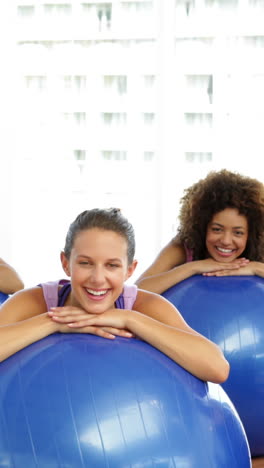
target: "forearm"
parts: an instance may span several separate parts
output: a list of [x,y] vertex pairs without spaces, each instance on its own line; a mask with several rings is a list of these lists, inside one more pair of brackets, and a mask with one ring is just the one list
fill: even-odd
[[45,337],[58,331],[58,324],[54,323],[46,313],[42,314],[26,320],[12,324],[3,326],[0,327],[0,362],[6,359],[18,351],[35,342]]
[[8,265],[4,264],[0,264],[0,291],[6,294],[12,294],[24,288],[24,285],[22,281],[19,276],[13,268]]
[[255,266],[254,271],[255,271],[255,275],[260,277],[264,277],[264,263],[260,262],[253,262]]
[[195,266],[195,262],[190,262],[179,265],[168,271],[157,274],[152,276],[141,277],[135,282],[139,288],[159,294],[163,293],[164,291],[178,283],[196,274]]
[[213,343],[201,335],[179,329],[166,325],[140,313],[134,311],[128,314],[128,324],[127,328],[140,338],[158,349],[195,376],[202,380],[220,383],[227,379],[229,371],[229,366],[218,346]]

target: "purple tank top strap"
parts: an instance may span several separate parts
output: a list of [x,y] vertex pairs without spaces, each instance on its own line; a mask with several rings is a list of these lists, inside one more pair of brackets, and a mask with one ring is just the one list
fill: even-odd
[[123,292],[118,298],[115,303],[116,308],[120,309],[124,309],[125,308],[124,303],[124,299]]
[[186,263],[192,262],[193,260],[193,250],[187,247],[185,243],[184,246],[186,257]]
[[137,296],[137,292],[138,290],[137,286],[133,284],[131,285],[126,285],[125,283],[123,291],[124,301],[124,307],[122,308],[132,310],[133,308],[133,306]]
[[131,310],[132,309],[137,296],[137,286],[135,285],[124,285],[123,291],[122,293],[118,298],[115,303],[116,308],[123,309],[127,309]]
[[70,294],[71,290],[71,284],[72,283],[68,282],[64,284],[63,284],[62,288],[59,290],[58,295],[58,307],[60,307],[64,306],[68,296]]
[[47,310],[48,310],[52,307],[54,307],[58,306],[59,296],[60,291],[59,286],[69,284],[69,280],[58,280],[56,281],[52,281],[44,283],[39,284],[38,286],[41,286],[43,291],[44,298],[47,306]]

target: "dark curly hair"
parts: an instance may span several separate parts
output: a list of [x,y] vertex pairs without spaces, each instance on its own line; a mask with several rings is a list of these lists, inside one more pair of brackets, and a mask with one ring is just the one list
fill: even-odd
[[64,251],[66,257],[69,258],[71,253],[76,236],[82,231],[94,228],[97,228],[103,230],[113,231],[122,236],[126,240],[128,247],[128,263],[132,264],[135,252],[135,236],[133,227],[127,219],[122,214],[120,209],[116,208],[101,209],[95,208],[96,209],[87,210],[79,214],[75,220],[71,223],[66,237]]
[[247,219],[249,228],[247,245],[243,255],[250,260],[255,261],[264,261],[264,185],[258,180],[232,172],[228,171],[224,169],[218,172],[212,171],[205,178],[200,180],[185,190],[183,196],[180,201],[181,209],[180,207],[178,233],[175,238],[175,242],[179,242],[184,244],[193,251],[193,260],[205,259],[207,255],[205,243],[206,233],[208,224],[214,215],[227,208],[233,208],[237,209],[240,215],[244,215]]

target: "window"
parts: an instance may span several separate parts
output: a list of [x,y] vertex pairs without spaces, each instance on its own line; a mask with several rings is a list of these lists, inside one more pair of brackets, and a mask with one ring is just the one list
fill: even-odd
[[155,152],[153,151],[144,151],[144,153],[143,157],[144,161],[151,161],[153,160],[155,156]]
[[[226,167],[262,178],[264,102],[264,73],[263,62],[264,40],[263,24],[264,0],[53,0],[0,1],[2,17],[8,28],[3,33],[2,79],[3,113],[1,132],[1,170],[10,174],[10,183],[3,177],[2,191],[6,207],[0,232],[8,249],[11,262],[19,266],[28,286],[36,279],[35,254],[29,266],[27,233],[12,231],[12,239],[6,234],[8,226],[12,226],[12,203],[18,198],[25,209],[19,214],[18,224],[26,216],[30,222],[32,212],[39,213],[38,226],[44,219],[45,207],[49,206],[49,217],[57,216],[54,199],[58,194],[70,201],[73,217],[82,207],[105,206],[113,200],[133,215],[137,232],[140,266],[143,271],[173,234],[170,227],[177,214],[177,202],[184,188],[215,167]],[[45,274],[48,281],[57,270],[51,268],[48,246],[41,232],[40,240],[46,249],[37,274]],[[150,213],[148,230],[137,218],[141,212]],[[55,241],[53,232],[50,245],[60,249],[61,235],[57,229]],[[64,203],[61,219],[69,219],[69,204]],[[91,174],[91,170],[100,175],[100,184]],[[19,144],[10,144],[13,134]],[[129,190],[136,179],[136,191]],[[35,194],[32,198],[32,182]],[[13,174],[14,157],[16,169]],[[111,193],[111,201],[106,192]]]
[[35,12],[35,8],[34,5],[22,5],[17,7],[17,11],[18,15],[22,18],[26,18],[33,17]]
[[70,15],[72,10],[72,5],[70,4],[44,4],[43,6],[45,14],[55,16],[55,15],[58,16],[58,15],[63,16]]
[[74,112],[73,115],[74,119],[78,126],[79,125],[84,125],[86,122],[86,113],[84,112]]
[[185,158],[188,163],[202,163],[211,162],[213,158],[213,156],[211,152],[186,152],[185,154]]
[[73,77],[74,88],[79,91],[79,90],[87,88],[86,87],[86,76],[81,75],[77,75]]
[[110,161],[123,161],[127,159],[127,155],[126,151],[115,151],[105,150],[107,151],[102,151],[101,154],[103,158],[104,159]]
[[134,11],[139,12],[143,11],[144,12],[149,11],[153,9],[153,1],[123,1],[121,2],[122,8],[130,12]]
[[195,7],[195,0],[176,0],[175,3],[176,8],[181,7],[182,7],[185,9],[185,13],[188,17],[190,15],[191,9]]
[[248,47],[254,48],[264,48],[264,36],[256,35],[257,36],[252,36],[244,37],[243,40],[244,44]]
[[205,128],[207,129],[212,127],[213,119],[213,115],[210,113],[185,113],[185,121],[187,125],[187,126],[195,128]]
[[77,149],[75,150],[74,151],[74,156],[77,161],[84,161],[86,158],[86,152],[85,150]]
[[105,19],[107,27],[109,28],[111,24],[112,6],[112,4],[110,3],[102,3],[97,5],[97,13],[100,24],[100,28],[102,25],[102,23]]
[[148,89],[153,88],[155,85],[156,79],[155,75],[146,75],[143,77],[144,81],[144,87]]
[[127,120],[127,116],[126,113],[108,112],[104,112],[106,113],[102,113],[102,117],[103,121],[106,126],[116,126],[125,125]]
[[127,77],[124,75],[105,75],[103,78],[105,88],[112,89],[117,92],[117,94],[121,95],[126,94],[127,90]]
[[207,102],[212,104],[213,100],[213,75],[185,75],[186,83],[186,87],[187,97],[189,94],[190,100],[194,101],[198,101],[206,103]]
[[67,89],[71,89],[72,87],[72,76],[65,76],[64,78],[63,76],[64,83],[64,87]]
[[237,6],[238,4],[238,0],[205,0],[205,5],[208,7],[215,5],[219,7],[219,8],[223,10],[232,9],[232,8]]
[[142,114],[143,116],[143,120],[145,125],[148,126],[153,126],[153,125],[155,121],[155,114],[150,112],[146,112]]
[[76,124],[78,126],[85,125],[86,123],[86,113],[84,112],[66,112],[64,113],[63,114],[64,120],[70,124],[72,122]]
[[87,81],[87,77],[84,75],[67,75],[63,77],[64,87],[64,88],[68,89],[72,89],[77,91],[81,91],[81,90],[86,88]]
[[25,83],[27,88],[34,90],[40,90],[40,91],[46,88],[47,84],[47,77],[42,75],[38,75],[40,76],[25,76]]

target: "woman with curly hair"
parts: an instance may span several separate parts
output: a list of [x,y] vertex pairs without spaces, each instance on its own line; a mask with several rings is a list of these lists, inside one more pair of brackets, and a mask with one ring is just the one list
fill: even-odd
[[194,275],[201,274],[207,276],[256,275],[264,278],[264,185],[258,180],[225,170],[211,172],[205,177],[185,190],[180,202],[179,226],[177,234],[161,251],[153,263],[139,278],[136,283],[140,288],[160,294],[170,287]]

